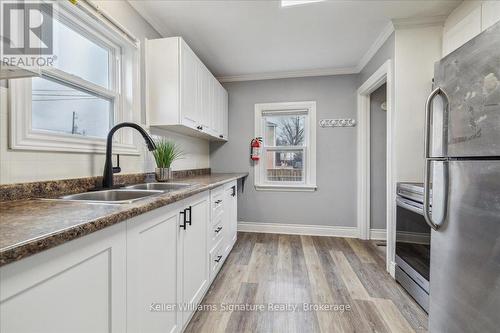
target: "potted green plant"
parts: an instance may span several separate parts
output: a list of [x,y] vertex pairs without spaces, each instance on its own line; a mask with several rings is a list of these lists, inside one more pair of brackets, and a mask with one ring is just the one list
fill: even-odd
[[156,163],[155,175],[158,182],[165,182],[172,179],[172,173],[171,164],[176,160],[181,158],[184,154],[178,145],[173,142],[167,140],[163,138],[155,139],[156,150],[152,151],[155,159]]

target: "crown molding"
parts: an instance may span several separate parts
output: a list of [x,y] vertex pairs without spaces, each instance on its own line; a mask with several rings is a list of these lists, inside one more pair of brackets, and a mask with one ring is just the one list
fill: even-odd
[[392,34],[394,31],[394,26],[392,22],[389,22],[384,28],[370,47],[364,55],[360,60],[356,67],[358,74],[364,68],[377,52],[383,45]]
[[413,18],[391,19],[392,23],[395,29],[404,29],[419,28],[437,26],[444,26],[445,21],[447,17],[446,15],[440,15],[438,16],[434,16],[418,18]]
[[221,82],[251,81],[262,80],[305,77],[321,76],[340,75],[357,74],[358,72],[357,67],[341,67],[337,68],[326,68],[310,70],[289,71],[277,72],[271,72],[251,74],[246,74],[230,76],[222,76],[216,78]]

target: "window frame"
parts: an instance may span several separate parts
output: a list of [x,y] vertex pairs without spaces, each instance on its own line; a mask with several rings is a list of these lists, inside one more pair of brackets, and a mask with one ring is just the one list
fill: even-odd
[[[282,191],[314,191],[317,189],[316,182],[316,101],[303,101],[301,102],[267,103],[255,104],[255,137],[261,137],[265,139],[265,128],[264,123],[266,115],[305,115],[304,132],[305,130],[304,143],[302,146],[266,146],[264,141],[260,160],[254,164],[254,185],[257,190]],[[303,158],[303,180],[300,182],[285,182],[267,181],[266,177],[265,158],[265,151],[288,151],[293,151],[302,150]]]
[[[134,113],[133,109],[140,110],[139,62],[140,58],[139,43],[131,41],[96,16],[91,16],[88,8],[84,11],[68,2],[60,3],[54,7],[54,18],[94,43],[108,50],[108,65],[109,71],[108,88],[55,68],[40,68],[40,77],[56,81],[58,83],[72,87],[111,101],[112,105],[111,114],[113,121],[110,126],[123,121],[133,121],[140,122],[140,114]],[[23,79],[9,80],[9,113],[10,119],[9,148],[15,150],[26,150],[87,153],[106,153],[106,138],[69,134],[32,128],[32,78]],[[114,142],[113,153],[139,156],[140,152],[134,142],[131,131],[119,131],[114,136]]]

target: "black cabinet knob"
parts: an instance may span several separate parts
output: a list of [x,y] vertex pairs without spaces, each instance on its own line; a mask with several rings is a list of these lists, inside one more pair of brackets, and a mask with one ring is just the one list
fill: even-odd
[[213,260],[216,262],[220,262],[221,258],[222,260],[222,255],[220,255],[216,258],[218,259]]

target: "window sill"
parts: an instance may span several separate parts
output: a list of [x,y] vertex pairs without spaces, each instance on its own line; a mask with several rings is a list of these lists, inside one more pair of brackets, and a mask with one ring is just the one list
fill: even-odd
[[256,183],[255,188],[258,191],[278,191],[299,192],[313,192],[317,190],[317,186],[315,185],[257,185]]

